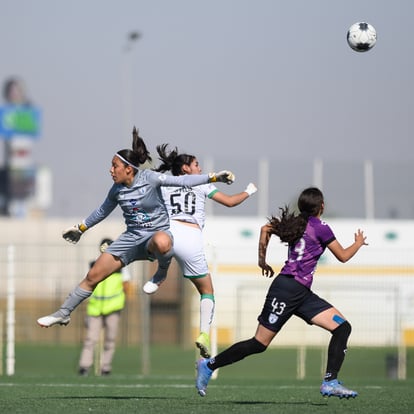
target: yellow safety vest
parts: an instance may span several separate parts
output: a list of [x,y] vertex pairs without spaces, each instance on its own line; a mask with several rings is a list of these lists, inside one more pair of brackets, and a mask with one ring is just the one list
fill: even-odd
[[125,304],[125,294],[123,288],[123,280],[122,273],[118,272],[111,275],[97,285],[90,297],[87,308],[87,314],[90,316],[94,316],[107,315],[116,311],[123,309]]

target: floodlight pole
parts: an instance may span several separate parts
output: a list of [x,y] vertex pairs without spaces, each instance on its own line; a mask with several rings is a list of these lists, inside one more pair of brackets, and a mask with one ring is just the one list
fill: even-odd
[[132,114],[133,110],[132,69],[132,53],[133,46],[143,35],[137,31],[133,31],[127,34],[127,42],[123,49],[123,57],[122,80],[122,87],[123,89],[122,94],[123,100],[122,105],[124,122],[124,138],[129,140],[133,127],[132,122],[133,117]]
[[260,190],[257,197],[258,203],[258,207],[257,211],[258,217],[267,217],[269,214],[269,170],[270,172],[269,159],[263,158],[259,160],[258,173],[259,179],[259,186]]
[[14,375],[15,371],[15,270],[14,266],[15,258],[15,249],[13,245],[9,245],[7,249],[7,317],[7,339],[6,362],[6,372],[8,376]]
[[373,164],[371,160],[366,160],[364,163],[364,176],[365,186],[364,190],[365,194],[365,215],[366,219],[375,219],[375,210],[374,181],[374,177]]
[[[132,81],[133,77],[132,52],[133,46],[143,35],[137,31],[128,32],[127,38],[127,42],[123,50],[123,71],[122,75],[123,85],[123,103],[124,125],[124,138],[129,140],[133,127],[133,83]],[[140,324],[141,328],[140,332],[141,348],[141,371],[142,375],[148,375],[150,372],[150,320],[151,304],[148,295],[141,295],[140,300]],[[145,283],[147,266],[141,263],[140,270],[140,277],[141,287]]]

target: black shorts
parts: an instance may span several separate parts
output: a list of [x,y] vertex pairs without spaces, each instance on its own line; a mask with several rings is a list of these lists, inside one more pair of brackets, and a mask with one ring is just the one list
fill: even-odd
[[262,311],[258,318],[259,323],[271,331],[278,332],[289,319],[292,315],[296,315],[309,324],[312,324],[311,319],[321,312],[332,307],[332,305],[312,292],[311,290],[295,280],[293,276],[279,274],[274,280],[269,288]]

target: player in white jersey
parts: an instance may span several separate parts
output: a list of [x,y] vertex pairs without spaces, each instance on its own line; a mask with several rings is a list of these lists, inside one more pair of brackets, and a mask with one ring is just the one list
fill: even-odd
[[152,279],[159,280],[165,279],[173,252],[173,243],[171,234],[169,230],[169,217],[161,193],[161,186],[179,186],[190,187],[213,182],[225,182],[229,184],[233,182],[235,176],[229,171],[208,174],[176,177],[147,169],[138,169],[142,164],[152,160],[143,140],[134,126],[132,149],[124,149],[119,151],[113,156],[110,173],[114,183],[102,205],[91,213],[83,222],[64,231],[62,236],[71,243],[77,243],[84,232],[104,219],[119,205],[123,212],[126,226],[126,231],[119,236],[98,258],[85,277],[69,294],[57,312],[40,318],[36,322],[43,327],[48,327],[56,324],[67,325],[70,321],[70,314],[81,302],[90,296],[97,284],[130,263],[137,260],[158,260],[158,268]]
[[[210,199],[223,205],[229,207],[237,206],[257,191],[256,186],[250,182],[245,191],[232,195],[228,195],[218,190],[214,184],[210,183],[198,186],[178,187],[162,187],[162,193],[171,220],[170,229],[174,238],[174,255],[182,271],[184,277],[190,279],[200,294],[200,334],[196,340],[196,345],[200,350],[200,354],[205,357],[210,356],[210,343],[209,334],[214,312],[214,293],[212,281],[204,251],[204,244],[202,232],[205,222],[205,200]],[[167,150],[168,144],[157,146],[157,151],[162,164],[156,170],[160,172],[171,171],[173,176],[180,176],[201,174],[202,170],[196,157],[188,154],[179,154],[176,147],[172,152]],[[151,294],[157,290],[160,283],[156,283],[149,281],[144,286],[144,292]]]

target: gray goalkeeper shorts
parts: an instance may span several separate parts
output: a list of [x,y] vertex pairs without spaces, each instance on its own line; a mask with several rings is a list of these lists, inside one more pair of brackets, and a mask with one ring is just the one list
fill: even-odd
[[[152,237],[155,233],[152,232],[137,234],[130,232],[124,232],[104,251],[120,259],[125,266],[135,261],[142,260],[147,260],[154,261],[155,257],[148,252],[148,245]],[[169,230],[164,230],[170,237],[173,241],[173,236]]]

